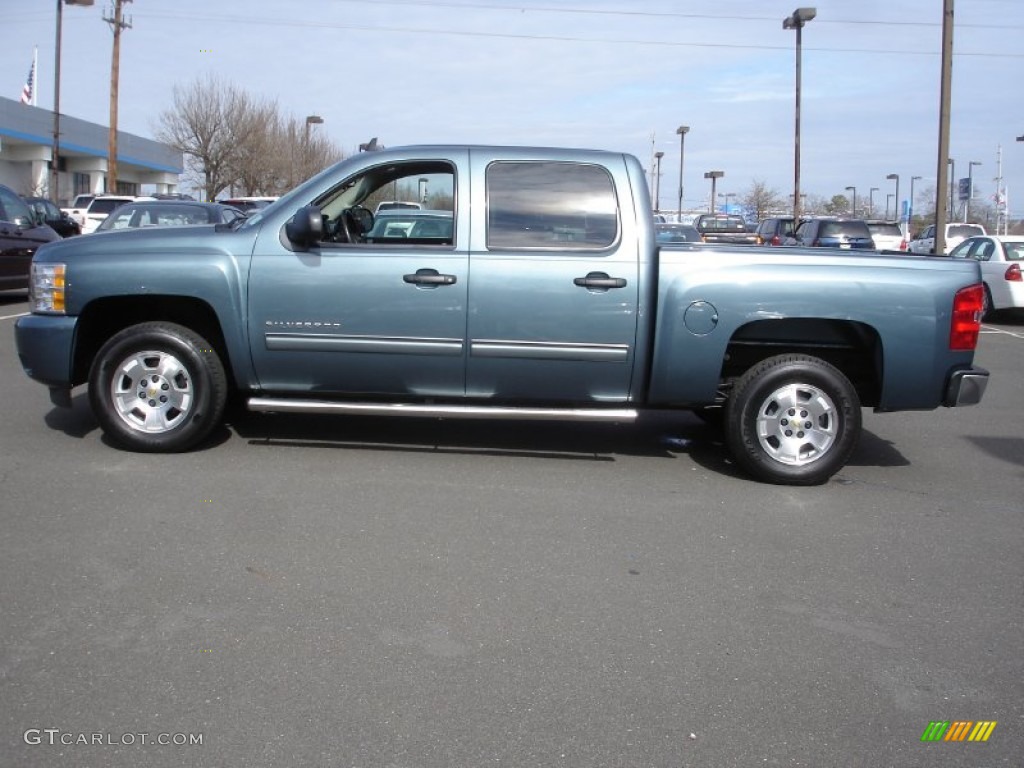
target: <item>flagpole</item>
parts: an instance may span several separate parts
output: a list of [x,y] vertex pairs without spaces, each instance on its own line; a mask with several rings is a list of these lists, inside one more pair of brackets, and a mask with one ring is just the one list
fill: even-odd
[[33,87],[31,101],[32,106],[37,106],[38,90],[37,84],[38,82],[38,46],[34,46],[33,65]]

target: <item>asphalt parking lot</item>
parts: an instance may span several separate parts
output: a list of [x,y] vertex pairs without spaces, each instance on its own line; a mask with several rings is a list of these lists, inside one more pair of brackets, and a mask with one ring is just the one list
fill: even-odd
[[[1024,752],[1024,319],[1008,318],[986,326],[976,361],[994,374],[983,404],[973,408],[865,416],[866,435],[848,467],[822,488],[758,485],[735,472],[714,432],[689,415],[621,427],[264,416],[241,417],[201,451],[171,456],[124,454],[105,443],[80,391],[70,411],[52,408],[44,388],[23,376],[13,348],[13,317],[26,310],[23,294],[0,294],[1,505],[0,766],[671,766],[1019,766]],[[997,722],[986,743],[921,741],[933,721]]]

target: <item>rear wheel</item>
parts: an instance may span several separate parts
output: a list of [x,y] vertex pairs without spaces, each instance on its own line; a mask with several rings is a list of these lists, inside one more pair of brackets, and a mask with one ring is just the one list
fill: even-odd
[[171,323],[152,322],[130,327],[113,336],[102,348],[94,361],[89,379],[89,395],[92,408],[105,433],[121,447],[140,452],[174,452],[187,450],[203,440],[219,422],[223,414],[227,391],[226,375],[220,358],[207,341],[187,328]]
[[855,446],[861,430],[860,404],[854,387],[838,369],[820,359],[803,355],[781,355],[763,360],[745,373],[735,384],[726,411],[725,429],[727,442],[738,464],[756,478],[771,483],[798,485],[811,485],[823,483],[844,466]]

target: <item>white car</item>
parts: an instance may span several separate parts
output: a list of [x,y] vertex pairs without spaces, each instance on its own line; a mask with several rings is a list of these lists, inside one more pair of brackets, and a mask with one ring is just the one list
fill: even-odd
[[[953,249],[967,238],[975,236],[982,236],[987,233],[981,224],[952,222],[945,225],[945,247],[944,254],[949,254]],[[909,242],[907,250],[912,253],[923,254],[935,254],[935,225],[929,225],[923,232]]]
[[898,222],[867,220],[866,222],[877,251],[906,251],[908,246]]
[[107,217],[113,211],[126,203],[134,202],[137,198],[132,196],[103,195],[93,199],[86,210],[82,224],[82,234],[92,233]]
[[1024,308],[1024,276],[1022,276],[1022,263],[1024,263],[1024,236],[980,236],[969,238],[958,245],[950,254],[950,258],[970,258],[979,262],[985,287],[985,312],[1011,308]]

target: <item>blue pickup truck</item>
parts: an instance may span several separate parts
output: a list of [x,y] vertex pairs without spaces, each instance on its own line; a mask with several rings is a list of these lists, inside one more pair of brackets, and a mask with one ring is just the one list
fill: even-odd
[[[17,348],[26,374],[50,387],[53,404],[69,406],[72,387],[87,382],[94,415],[111,440],[130,451],[184,451],[200,443],[222,419],[228,394],[240,396],[252,411],[545,420],[630,422],[642,411],[688,409],[717,419],[738,464],[761,481],[802,485],[823,483],[846,463],[861,430],[861,407],[892,411],[979,403],[989,374],[972,365],[984,299],[977,263],[813,249],[656,244],[643,168],[633,156],[600,151],[472,146],[417,146],[357,154],[328,169],[245,220],[232,224],[90,235],[40,247],[31,267],[30,314],[16,322]],[[378,203],[398,197],[421,199],[421,209],[374,213]]]

